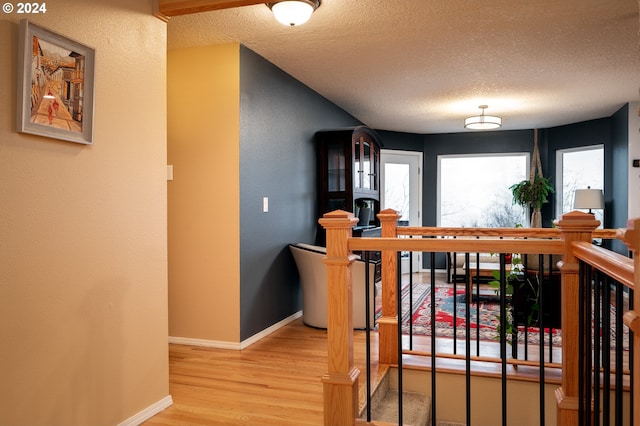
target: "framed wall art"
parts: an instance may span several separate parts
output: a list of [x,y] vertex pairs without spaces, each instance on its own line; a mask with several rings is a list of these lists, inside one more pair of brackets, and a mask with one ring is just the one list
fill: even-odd
[[20,27],[18,69],[18,82],[17,131],[84,144],[93,144],[95,49],[86,46],[49,30],[37,26],[26,20],[21,20]]

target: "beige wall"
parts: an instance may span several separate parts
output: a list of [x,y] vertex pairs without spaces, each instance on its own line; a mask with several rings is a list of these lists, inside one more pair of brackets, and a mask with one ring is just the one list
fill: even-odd
[[0,425],[115,425],[168,397],[167,320],[166,175],[166,24],[152,17],[152,1],[108,0],[58,0],[47,3],[47,13],[30,16],[30,21],[96,48],[95,144],[90,146],[16,133],[15,122],[18,14],[0,15]]
[[[521,426],[535,426],[540,424],[539,403],[539,383],[530,381],[516,380],[509,380],[507,384],[507,424]],[[471,377],[471,417],[473,424],[486,425],[501,425],[501,401],[502,393],[500,378],[476,376]],[[466,420],[466,379],[464,374],[442,372],[437,375],[437,398],[436,415],[439,420],[464,424]],[[410,392],[416,392],[431,396],[431,374],[425,371],[409,369],[404,369],[403,374],[403,390]],[[555,391],[560,386],[548,383],[545,386],[545,425],[556,426],[556,406]],[[391,389],[397,389],[397,371],[390,374],[390,385]]]
[[174,338],[205,340],[205,344],[224,346],[224,342],[238,343],[240,339],[240,295],[239,150],[240,137],[239,44],[174,50],[168,52],[168,162],[174,166],[174,180],[168,184],[169,282],[169,335]]

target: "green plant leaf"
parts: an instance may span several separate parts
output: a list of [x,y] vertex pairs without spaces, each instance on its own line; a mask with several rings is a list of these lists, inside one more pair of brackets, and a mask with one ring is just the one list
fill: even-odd
[[532,183],[531,179],[526,179],[509,187],[512,193],[513,199],[513,203],[516,204],[527,207],[527,206],[540,209],[544,203],[546,203],[549,194],[554,192],[554,188],[550,180],[540,175],[536,172]]

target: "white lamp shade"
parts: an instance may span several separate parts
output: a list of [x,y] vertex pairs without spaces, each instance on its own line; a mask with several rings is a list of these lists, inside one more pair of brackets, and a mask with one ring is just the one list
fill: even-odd
[[309,20],[315,9],[312,4],[311,4],[304,1],[293,0],[289,1],[283,1],[273,4],[271,8],[276,19],[281,23],[288,26],[294,26],[303,24]]
[[603,191],[599,189],[592,189],[579,189],[575,190],[574,199],[574,209],[604,209],[604,204]]

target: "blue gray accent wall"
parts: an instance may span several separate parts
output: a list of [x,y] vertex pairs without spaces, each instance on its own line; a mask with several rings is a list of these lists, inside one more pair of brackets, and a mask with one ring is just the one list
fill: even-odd
[[[555,156],[557,150],[599,144],[604,144],[605,165],[604,176],[605,187],[604,192],[605,199],[604,228],[620,228],[626,226],[628,210],[628,103],[610,117],[587,121],[548,129],[548,167],[551,173],[555,174],[556,169]],[[624,254],[628,252],[627,248],[622,244],[613,240],[608,248]]]
[[[538,140],[544,176],[551,179],[555,185],[556,163],[556,150],[600,144],[605,146],[605,228],[616,228],[626,226],[628,204],[628,104],[610,117],[539,130]],[[429,134],[421,136],[402,133],[378,131],[386,149],[423,151],[423,226],[436,226],[437,186],[437,156],[451,154],[494,153],[509,152],[528,152],[532,154],[533,149],[534,130],[476,132],[441,134]],[[543,226],[549,227],[555,218],[555,197],[542,209]],[[437,256],[436,267],[444,268],[444,256]],[[614,243],[613,249],[626,254],[626,249]],[[429,259],[426,255],[423,262],[425,267],[429,267]]]
[[[609,228],[626,228],[629,211],[629,182],[628,178],[629,174],[629,105],[627,104],[612,116],[612,132],[611,139],[610,172],[605,175],[605,182],[607,182],[607,176],[610,176],[610,184],[606,185],[605,192],[606,196],[605,201],[605,226]],[[622,254],[627,254],[629,250],[627,246],[616,240],[612,241],[611,249]]]
[[[546,131],[548,141],[547,145],[548,153],[547,169],[549,172],[549,176],[555,176],[556,172],[556,152],[559,150],[596,145],[603,144],[605,161],[604,167],[605,195],[605,203],[610,205],[611,201],[612,170],[611,156],[612,146],[611,139],[612,131],[610,118],[604,118],[551,128]],[[555,197],[550,204],[550,214],[555,214]],[[606,215],[607,209],[605,209],[605,227],[610,227],[611,225]]]
[[[296,268],[288,248],[289,243],[302,242],[313,243],[316,230],[316,168],[313,136],[317,130],[360,125],[358,120],[246,47],[240,46],[240,304],[240,338],[245,340],[268,327],[292,315],[301,309],[301,292]],[[263,213],[263,197],[269,198],[269,212]]]
[[[313,137],[316,131],[364,124],[277,67],[242,45],[240,55],[240,288],[241,341],[246,339],[301,310],[301,292],[296,268],[288,248],[289,242],[314,242],[317,222],[315,185],[316,167]],[[561,149],[597,144],[605,144],[605,227],[625,227],[627,218],[628,130],[628,106],[624,106],[611,117],[539,130],[539,145],[544,175],[555,181],[555,151]],[[532,152],[534,131],[530,130],[475,132],[421,135],[378,130],[385,149],[423,151],[423,226],[436,226],[437,156],[447,154]],[[554,218],[554,206],[552,201],[542,210],[544,226],[549,226]],[[269,197],[269,212],[262,213],[263,197]],[[438,257],[435,267],[444,268],[444,257]]]

